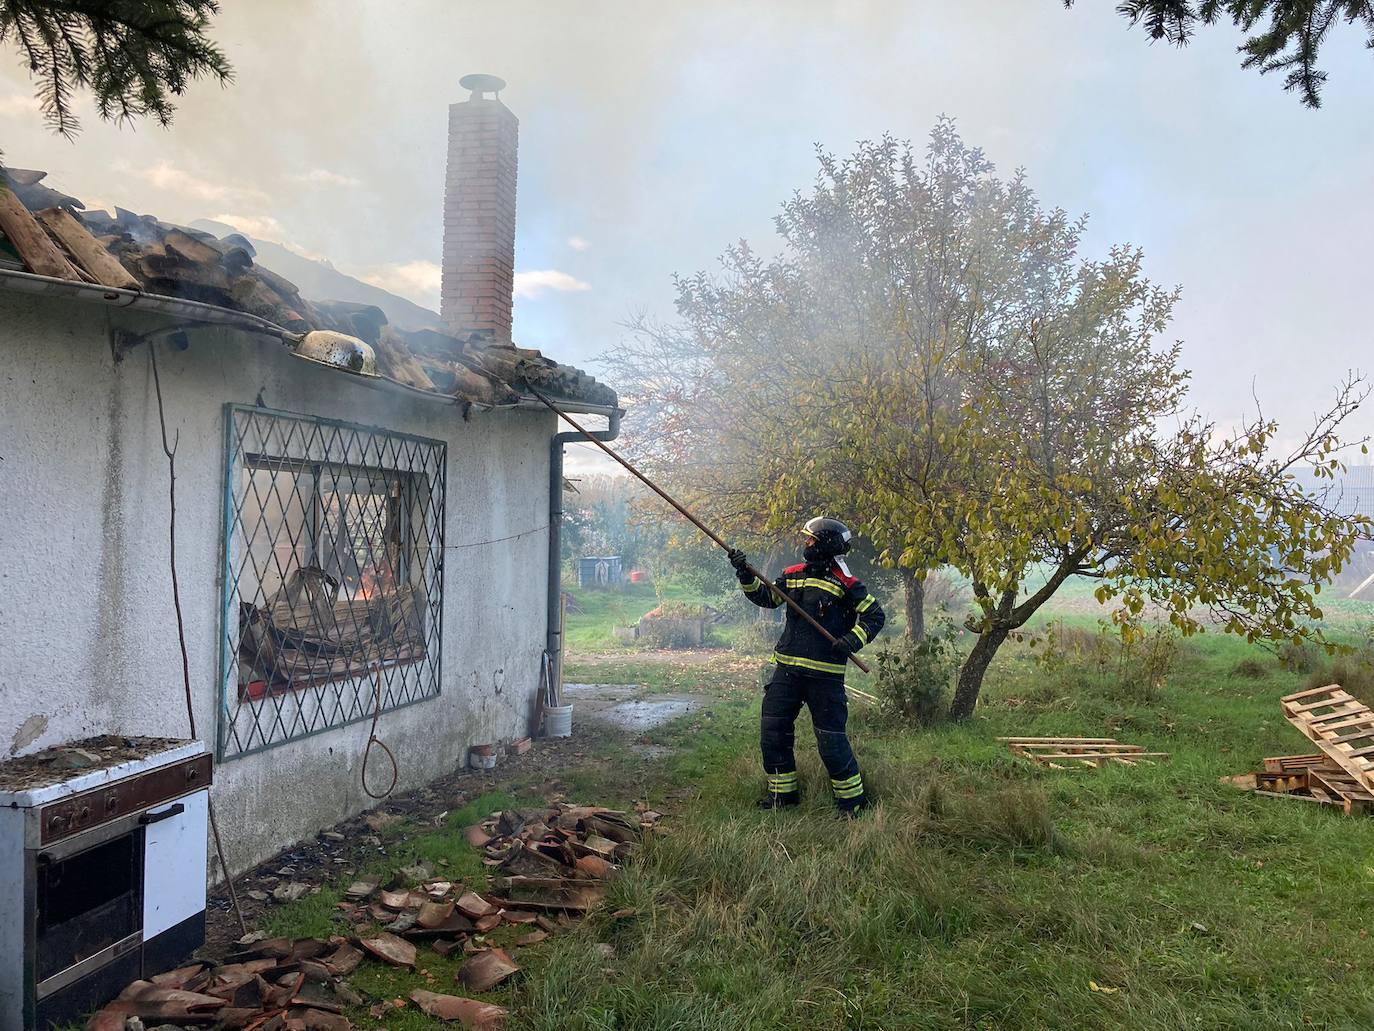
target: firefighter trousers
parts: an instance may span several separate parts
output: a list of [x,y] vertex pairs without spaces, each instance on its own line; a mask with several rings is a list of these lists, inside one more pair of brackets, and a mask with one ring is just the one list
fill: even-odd
[[803,705],[809,709],[819,754],[828,771],[836,803],[842,809],[852,809],[865,804],[864,789],[857,761],[845,731],[847,720],[847,703],[843,680],[812,676],[779,665],[766,688],[762,703],[760,740],[763,763],[770,794],[793,799],[799,791],[794,750],[795,740],[795,721]]

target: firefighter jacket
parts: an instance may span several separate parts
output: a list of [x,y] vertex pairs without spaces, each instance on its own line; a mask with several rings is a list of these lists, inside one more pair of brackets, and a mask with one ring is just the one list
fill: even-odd
[[[740,585],[749,600],[760,607],[773,608],[785,604],[780,593],[786,593],[838,640],[852,631],[861,648],[873,639],[885,624],[885,615],[880,605],[864,584],[832,562],[793,565],[773,580],[777,591],[769,591],[758,578]],[[783,632],[770,662],[820,677],[843,679],[847,665],[846,654],[832,645],[789,607]]]

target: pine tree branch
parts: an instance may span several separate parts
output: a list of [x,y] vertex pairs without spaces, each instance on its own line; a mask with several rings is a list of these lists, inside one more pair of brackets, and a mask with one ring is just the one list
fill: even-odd
[[[1328,73],[1317,68],[1318,55],[1336,21],[1343,20],[1349,25],[1363,24],[1368,32],[1368,47],[1374,50],[1374,4],[1369,0],[1204,0],[1200,5],[1182,0],[1123,0],[1116,9],[1133,27],[1140,25],[1152,41],[1162,40],[1179,47],[1189,44],[1198,24],[1211,25],[1225,17],[1248,36],[1239,48],[1242,68],[1258,70],[1261,74],[1285,71],[1284,90],[1297,92],[1305,106],[1318,109]],[[1074,7],[1075,0],[1063,0],[1066,8]]]
[[169,98],[183,93],[190,82],[208,76],[226,84],[234,74],[224,55],[206,36],[213,16],[219,12],[218,0],[0,0],[0,44],[15,39],[28,60],[48,122],[57,133],[71,137],[80,129],[72,108],[76,88],[90,89],[101,119],[121,121],[149,115],[164,125],[169,124],[175,109]]

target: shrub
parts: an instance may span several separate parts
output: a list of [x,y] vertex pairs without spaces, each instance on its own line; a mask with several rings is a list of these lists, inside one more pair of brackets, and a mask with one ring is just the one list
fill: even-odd
[[1035,651],[1035,663],[1044,671],[1054,673],[1077,671],[1101,676],[1106,674],[1117,658],[1120,647],[1120,638],[1101,625],[1096,631],[1083,627],[1066,625],[1061,619],[1050,622],[1042,636],[1031,640],[1030,645]]
[[1121,649],[1118,666],[1119,682],[1129,695],[1139,699],[1152,700],[1167,683],[1177,664],[1180,643],[1178,633],[1169,625],[1152,627],[1129,636],[1119,638]]
[[748,655],[756,655],[771,652],[781,634],[781,623],[767,619],[756,619],[742,625],[733,642],[733,650]]
[[660,619],[641,623],[637,640],[646,647],[658,649],[680,649],[697,647],[702,643],[699,626],[695,621],[667,619]]
[[1096,687],[1111,695],[1150,701],[1167,682],[1178,661],[1179,635],[1171,626],[1132,627],[1126,632],[1103,624],[1095,631],[1054,621],[1048,625],[1043,635],[1031,641],[1036,663],[1042,670],[1068,680],[1070,687]]
[[1323,664],[1309,674],[1304,683],[1305,688],[1323,687],[1332,684],[1338,685],[1365,704],[1374,705],[1374,642],[1367,641],[1350,654],[1337,656],[1327,664]]
[[1268,676],[1268,669],[1264,664],[1253,658],[1247,658],[1238,663],[1233,670],[1234,675],[1250,679],[1260,679]]
[[879,699],[881,715],[895,722],[925,726],[933,724],[945,715],[951,684],[961,662],[956,644],[957,632],[952,623],[946,620],[927,628],[927,635],[919,643],[903,638],[876,655],[876,692]]
[[1293,642],[1289,641],[1280,645],[1276,654],[1280,667],[1289,672],[1304,674],[1319,672],[1325,664],[1324,655],[1320,649],[1307,642]]
[[637,639],[649,648],[673,649],[696,647],[703,644],[705,610],[701,604],[691,604],[678,601],[666,601],[640,619]]

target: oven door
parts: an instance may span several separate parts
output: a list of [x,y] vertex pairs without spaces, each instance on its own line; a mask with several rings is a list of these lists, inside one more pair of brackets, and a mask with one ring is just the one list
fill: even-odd
[[202,790],[149,810],[141,816],[145,836],[144,853],[144,872],[146,889],[143,900],[142,922],[144,939],[148,941],[193,919],[202,916],[206,909],[208,790]]
[[38,853],[34,860],[33,883],[34,942],[33,977],[39,1000],[69,985],[86,974],[139,947],[141,942],[144,910],[143,886],[144,830],[131,821],[121,821],[116,825],[97,829]]

